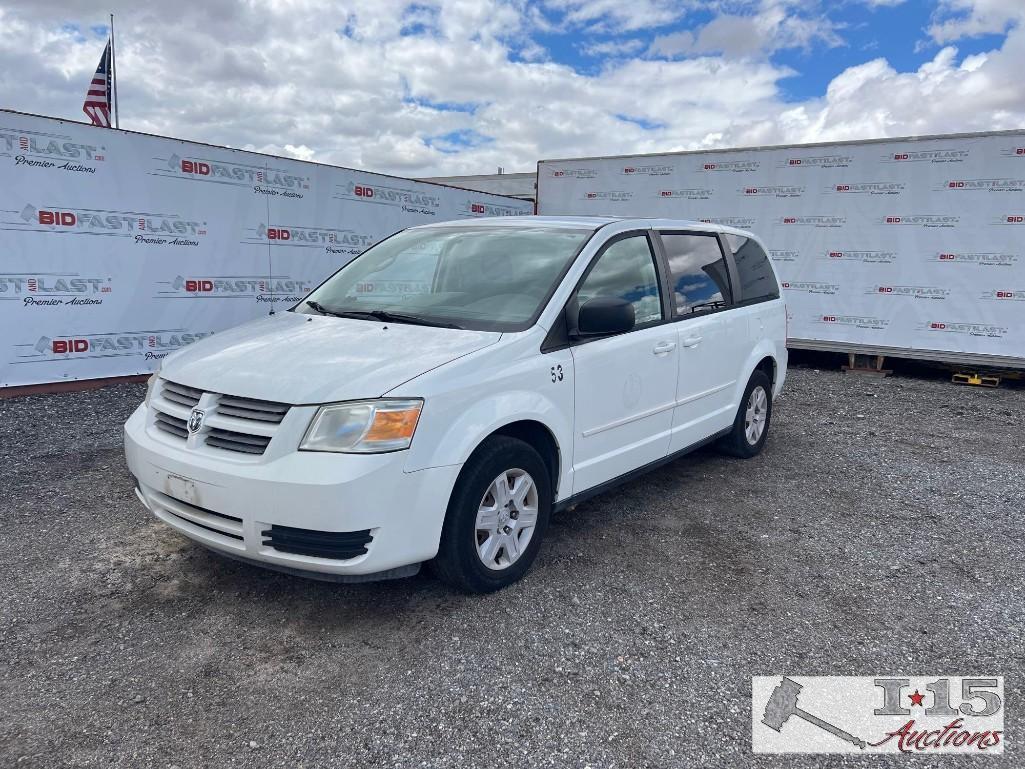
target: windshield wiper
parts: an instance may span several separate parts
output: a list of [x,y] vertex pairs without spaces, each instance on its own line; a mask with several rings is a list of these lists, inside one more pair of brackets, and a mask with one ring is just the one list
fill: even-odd
[[308,300],[304,303],[309,306],[322,315],[326,315],[338,317],[344,317],[344,314],[327,308],[315,300]]
[[330,309],[314,300],[308,300],[304,303],[322,314],[337,317],[362,319],[442,328],[461,329],[462,327],[455,324],[423,318],[417,316],[377,309],[369,310],[336,310]]
[[727,304],[725,300],[714,300],[692,305],[688,310],[692,313],[700,309],[711,308],[721,308],[726,306]]
[[341,317],[376,320],[380,321],[442,328],[461,329],[458,325],[450,323],[428,319],[417,316],[377,309],[371,310],[349,310],[333,312],[331,314]]

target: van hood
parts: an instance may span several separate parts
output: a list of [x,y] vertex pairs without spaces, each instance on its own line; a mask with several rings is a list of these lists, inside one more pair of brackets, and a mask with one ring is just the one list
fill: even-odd
[[166,358],[160,376],[181,384],[213,392],[299,405],[378,397],[401,384],[432,369],[499,341],[502,333],[441,328],[284,312],[207,336]]

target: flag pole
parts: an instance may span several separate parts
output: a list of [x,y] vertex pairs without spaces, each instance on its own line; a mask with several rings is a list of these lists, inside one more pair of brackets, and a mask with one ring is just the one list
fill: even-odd
[[112,92],[114,106],[115,128],[119,128],[119,117],[118,115],[119,101],[117,94],[117,84],[115,58],[114,27],[114,16],[111,12],[110,17],[110,34],[111,56],[110,66],[111,70]]

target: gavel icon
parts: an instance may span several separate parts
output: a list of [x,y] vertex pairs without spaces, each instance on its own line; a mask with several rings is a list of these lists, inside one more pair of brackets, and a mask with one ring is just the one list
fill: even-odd
[[797,705],[798,696],[803,686],[784,676],[780,685],[776,686],[769,698],[765,708],[762,723],[778,732],[791,716],[795,715],[844,740],[864,749],[866,742],[823,720],[801,709]]

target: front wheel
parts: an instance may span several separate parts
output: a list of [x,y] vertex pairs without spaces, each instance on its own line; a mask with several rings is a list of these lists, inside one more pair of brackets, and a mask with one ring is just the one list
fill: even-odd
[[432,563],[432,569],[443,581],[466,592],[483,593],[498,590],[520,579],[528,569],[536,556],[549,521],[552,503],[551,481],[545,463],[534,448],[521,440],[505,436],[494,436],[483,443],[470,457],[459,476],[451,498],[442,532],[438,554]]
[[762,370],[757,370],[751,376],[740,405],[731,432],[720,441],[719,448],[725,453],[742,458],[750,458],[761,452],[767,438],[772,412],[772,385],[767,375]]

